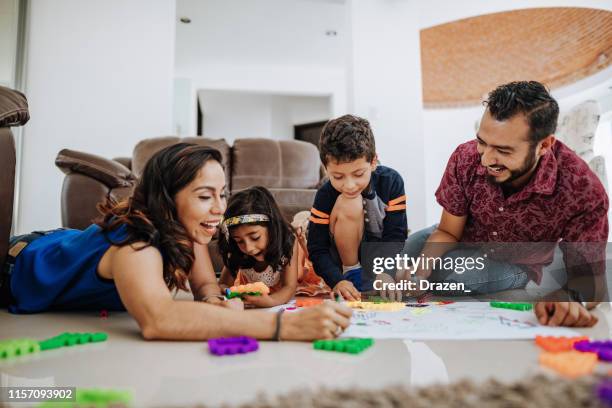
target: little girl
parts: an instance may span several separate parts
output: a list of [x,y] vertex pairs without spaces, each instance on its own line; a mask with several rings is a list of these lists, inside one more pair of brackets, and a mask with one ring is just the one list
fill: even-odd
[[224,265],[219,282],[222,288],[256,282],[264,282],[270,289],[270,294],[262,296],[246,296],[243,300],[257,307],[270,307],[286,303],[293,298],[296,293],[314,295],[328,292],[329,288],[324,283],[314,272],[312,268],[306,268],[300,264],[306,258],[301,240],[292,227],[283,217],[272,195],[266,188],[258,186],[243,190],[230,196],[222,227],[224,232],[219,241],[219,247]]

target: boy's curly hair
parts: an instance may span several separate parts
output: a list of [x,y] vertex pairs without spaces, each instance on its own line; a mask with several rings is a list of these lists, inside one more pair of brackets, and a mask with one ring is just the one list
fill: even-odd
[[322,131],[319,142],[320,156],[322,162],[326,167],[331,159],[339,163],[344,163],[353,161],[363,157],[369,162],[373,161],[376,155],[375,141],[369,122],[365,119],[352,115],[345,115],[328,121]]

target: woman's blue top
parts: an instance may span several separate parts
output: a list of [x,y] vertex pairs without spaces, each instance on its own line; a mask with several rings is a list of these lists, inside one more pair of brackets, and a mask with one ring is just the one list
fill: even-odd
[[126,236],[126,229],[125,225],[104,234],[98,225],[93,224],[84,230],[58,230],[35,240],[22,250],[15,260],[15,264],[10,278],[11,290],[15,302],[8,307],[11,313],[35,313],[53,309],[60,310],[125,310],[113,281],[100,277],[97,272],[98,265],[102,257],[112,244],[123,240]]

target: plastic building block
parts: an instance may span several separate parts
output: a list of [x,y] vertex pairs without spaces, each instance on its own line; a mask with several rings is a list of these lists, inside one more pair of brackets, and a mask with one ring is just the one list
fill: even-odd
[[539,363],[550,368],[562,375],[569,378],[574,378],[592,373],[596,365],[598,359],[596,353],[584,353],[573,350],[557,353],[543,352],[540,356]]
[[375,303],[390,303],[394,302],[394,301],[387,299],[384,298],[380,296],[370,295],[371,296],[363,297],[362,296],[362,301],[365,301]]
[[312,307],[323,303],[325,299],[319,298],[296,298],[295,302],[295,306],[298,307]]
[[598,349],[597,353],[599,360],[608,362],[612,362],[612,348],[604,348],[599,350]]
[[104,408],[128,406],[132,401],[132,392],[125,390],[99,389],[85,389],[77,388],[74,401],[58,400],[52,400],[41,403],[36,407],[41,408],[70,408],[85,407]]
[[600,360],[609,362],[612,361],[612,340],[593,341],[589,341],[586,337],[583,341],[577,342],[573,345],[575,350],[582,352],[589,352],[596,353]]
[[270,289],[262,282],[255,282],[244,285],[233,286],[226,289],[226,297],[229,299],[237,297],[243,298],[245,295],[252,296],[256,296],[267,295],[270,293]]
[[106,341],[108,337],[107,333],[100,332],[98,333],[64,333],[58,336],[44,340],[39,343],[41,350],[46,350],[53,349],[80,344],[92,343]]
[[129,404],[132,399],[131,391],[121,390],[95,389],[77,389],[76,396],[76,402],[81,405],[92,404]]
[[532,310],[533,306],[531,303],[523,303],[503,302],[490,302],[490,306],[496,308],[501,308],[522,311],[527,311]]
[[606,404],[612,407],[612,380],[604,380],[598,385],[597,390],[597,394],[600,400]]
[[22,355],[36,353],[41,351],[87,343],[105,341],[109,336],[105,333],[64,333],[60,335],[46,340],[40,341],[29,339],[17,339],[0,341],[0,359],[5,359]]
[[589,341],[586,336],[583,340],[574,344],[574,349],[584,352],[594,352],[601,349],[612,349],[612,340]]
[[256,351],[259,347],[257,340],[250,337],[243,336],[239,337],[209,339],[208,342],[209,351],[213,354],[220,356],[227,355],[242,354]]
[[319,340],[313,341],[313,348],[319,350],[342,352],[352,354],[359,354],[374,344],[374,340],[371,338],[351,338],[349,339]]
[[40,347],[37,341],[30,339],[15,339],[9,340],[0,341],[0,360],[15,357],[36,353],[40,351]]
[[351,308],[359,309],[381,311],[397,311],[401,310],[405,308],[405,303],[401,302],[375,303],[358,301],[350,301],[344,303]]
[[550,352],[554,352],[569,351],[573,350],[576,343],[588,340],[588,336],[573,337],[569,337],[541,336],[537,335],[535,340],[536,344],[540,347],[546,351]]

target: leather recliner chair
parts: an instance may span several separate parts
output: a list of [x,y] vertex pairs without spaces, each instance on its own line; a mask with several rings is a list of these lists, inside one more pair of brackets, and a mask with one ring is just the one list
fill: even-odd
[[8,251],[8,245],[11,232],[14,196],[16,155],[14,138],[10,128],[24,125],[29,119],[28,103],[26,97],[20,92],[4,87],[0,86],[0,268],[3,265]]

